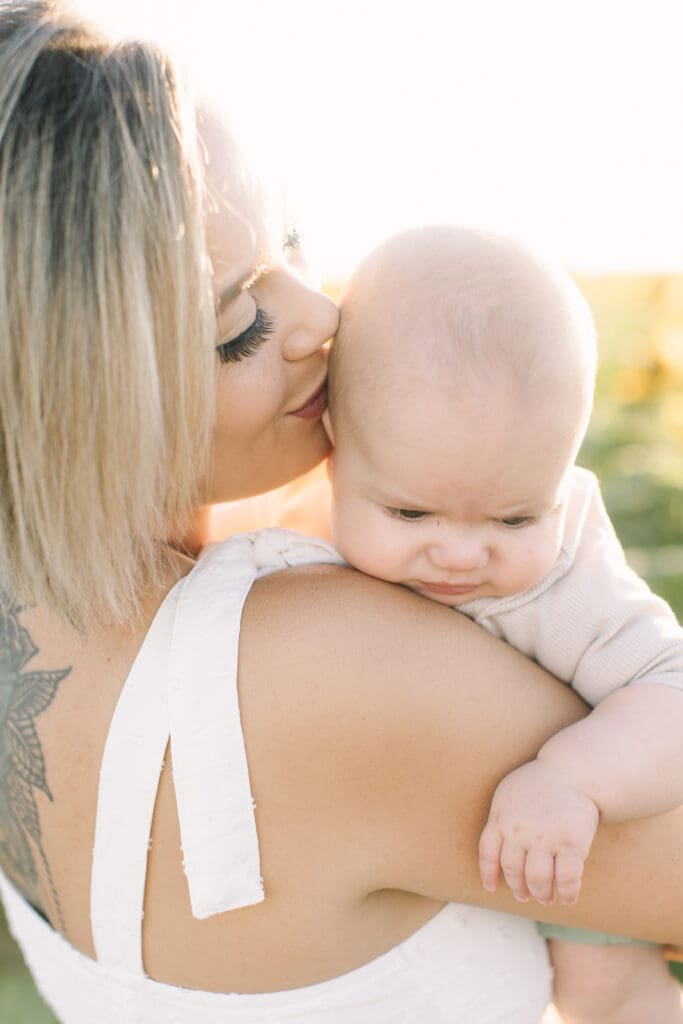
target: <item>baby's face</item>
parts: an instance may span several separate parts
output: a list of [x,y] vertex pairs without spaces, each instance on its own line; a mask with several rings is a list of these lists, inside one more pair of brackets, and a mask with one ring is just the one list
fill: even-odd
[[387,391],[370,403],[352,430],[339,426],[332,465],[334,542],[347,561],[368,574],[406,586],[435,601],[452,607],[481,597],[514,595],[535,585],[549,572],[558,556],[566,510],[567,473],[571,462],[566,444],[553,437],[553,428],[528,409],[516,409],[502,388],[491,391],[488,402],[453,401],[439,392],[438,386],[426,396],[423,389],[403,390],[393,398]]

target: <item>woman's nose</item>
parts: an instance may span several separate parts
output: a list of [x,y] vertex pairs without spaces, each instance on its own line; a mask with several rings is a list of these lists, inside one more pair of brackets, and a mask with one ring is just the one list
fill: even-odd
[[485,567],[489,559],[489,552],[487,546],[473,533],[458,531],[433,542],[428,549],[428,555],[431,562],[435,567],[451,572],[463,572],[474,571]]
[[293,313],[288,324],[282,346],[283,355],[286,360],[293,361],[305,358],[317,350],[336,333],[339,323],[339,312],[334,302],[320,291],[311,288],[301,281],[295,280],[292,284],[291,300]]

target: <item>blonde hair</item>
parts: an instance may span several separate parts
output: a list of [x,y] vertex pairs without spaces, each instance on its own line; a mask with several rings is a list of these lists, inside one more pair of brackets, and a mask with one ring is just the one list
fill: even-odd
[[207,459],[213,414],[214,314],[204,236],[202,180],[193,111],[168,60],[149,43],[109,43],[72,14],[49,2],[2,4],[0,18],[0,583],[20,600],[45,604],[82,631],[101,618],[124,619],[135,611],[143,582],[157,578],[163,560],[161,540],[188,518]]

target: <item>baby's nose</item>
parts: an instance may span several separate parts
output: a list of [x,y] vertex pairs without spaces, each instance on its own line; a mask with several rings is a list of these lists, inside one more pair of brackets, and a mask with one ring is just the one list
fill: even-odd
[[459,533],[441,539],[430,545],[428,552],[431,563],[437,568],[454,572],[465,572],[474,571],[483,568],[487,565],[489,558],[488,548],[476,536]]

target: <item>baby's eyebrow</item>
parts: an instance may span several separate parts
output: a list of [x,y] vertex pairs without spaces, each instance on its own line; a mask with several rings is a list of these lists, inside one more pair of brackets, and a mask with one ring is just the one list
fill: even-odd
[[558,510],[562,504],[562,500],[553,500],[535,503],[531,502],[512,506],[502,511],[496,518],[505,518],[527,516],[533,516],[537,517],[549,514]]
[[404,508],[427,511],[424,502],[416,501],[410,498],[393,493],[388,490],[384,490],[381,486],[374,485],[369,488],[372,499],[377,503],[389,507],[400,508]]

